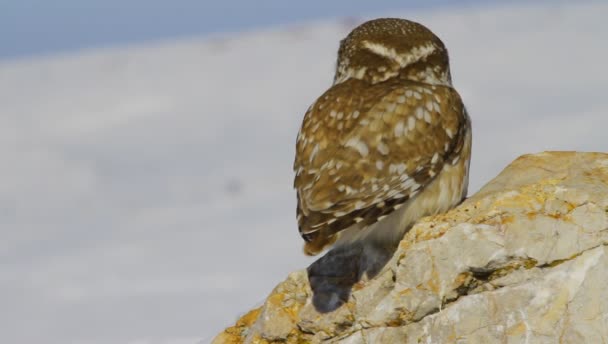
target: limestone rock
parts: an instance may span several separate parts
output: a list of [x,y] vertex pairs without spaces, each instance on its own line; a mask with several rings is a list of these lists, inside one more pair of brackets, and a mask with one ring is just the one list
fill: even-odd
[[357,265],[357,257],[344,258],[331,251],[307,270],[295,272],[275,288],[262,307],[252,311],[214,339],[214,343],[556,343],[600,343],[608,341],[608,195],[608,153],[548,152],[520,157],[476,194],[448,213],[422,219],[409,231],[391,256],[384,260],[373,274]]

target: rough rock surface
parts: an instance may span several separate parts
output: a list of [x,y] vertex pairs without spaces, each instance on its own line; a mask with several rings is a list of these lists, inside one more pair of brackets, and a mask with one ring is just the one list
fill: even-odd
[[608,170],[608,154],[595,153],[549,152],[520,157],[476,194],[448,213],[422,219],[406,235],[392,256],[374,277],[357,276],[358,281],[349,285],[349,293],[336,295],[344,298],[344,303],[332,311],[320,310],[314,301],[314,288],[309,285],[309,270],[294,272],[273,290],[263,306],[248,313],[214,339],[214,343],[481,343],[608,343]]

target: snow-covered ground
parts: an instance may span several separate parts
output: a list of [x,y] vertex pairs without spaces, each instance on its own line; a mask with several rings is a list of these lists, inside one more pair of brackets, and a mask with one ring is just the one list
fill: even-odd
[[[213,37],[0,63],[0,343],[189,343],[204,342],[260,301],[290,271],[304,267],[313,260],[303,257],[295,222],[295,197],[291,187],[295,135],[306,107],[330,85],[338,41],[353,27],[354,20],[337,20],[224,37]],[[436,32],[450,48],[454,81],[473,117],[474,135],[471,187],[473,193],[519,154],[549,150],[608,151],[608,73],[604,65],[608,61],[607,26],[608,4],[574,2],[569,5],[518,5],[386,14],[418,20]]]

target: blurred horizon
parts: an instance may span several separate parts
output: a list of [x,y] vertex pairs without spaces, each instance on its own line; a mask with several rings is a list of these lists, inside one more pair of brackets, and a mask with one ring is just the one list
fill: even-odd
[[383,0],[372,2],[360,0],[337,0],[328,3],[322,0],[289,3],[279,0],[266,0],[255,2],[236,0],[220,2],[185,0],[171,2],[160,0],[108,0],[104,1],[60,0],[4,0],[0,6],[0,56],[0,62],[8,60],[69,53],[87,49],[103,48],[217,34],[232,33],[331,19],[383,15],[393,11],[401,14],[407,11],[434,10],[442,8],[452,8],[460,10],[470,7],[489,6],[499,4],[505,5],[542,3],[543,0],[530,1],[516,0],[505,4],[498,0],[464,0],[460,1],[446,0]]

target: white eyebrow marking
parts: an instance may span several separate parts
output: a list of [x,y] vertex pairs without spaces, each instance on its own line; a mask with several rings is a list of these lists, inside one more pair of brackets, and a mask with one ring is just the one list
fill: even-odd
[[432,54],[436,49],[434,44],[430,43],[417,47],[412,48],[411,50],[404,54],[399,54],[394,48],[390,48],[382,44],[368,41],[363,41],[363,47],[376,54],[397,62],[402,68],[412,63],[420,60]]

